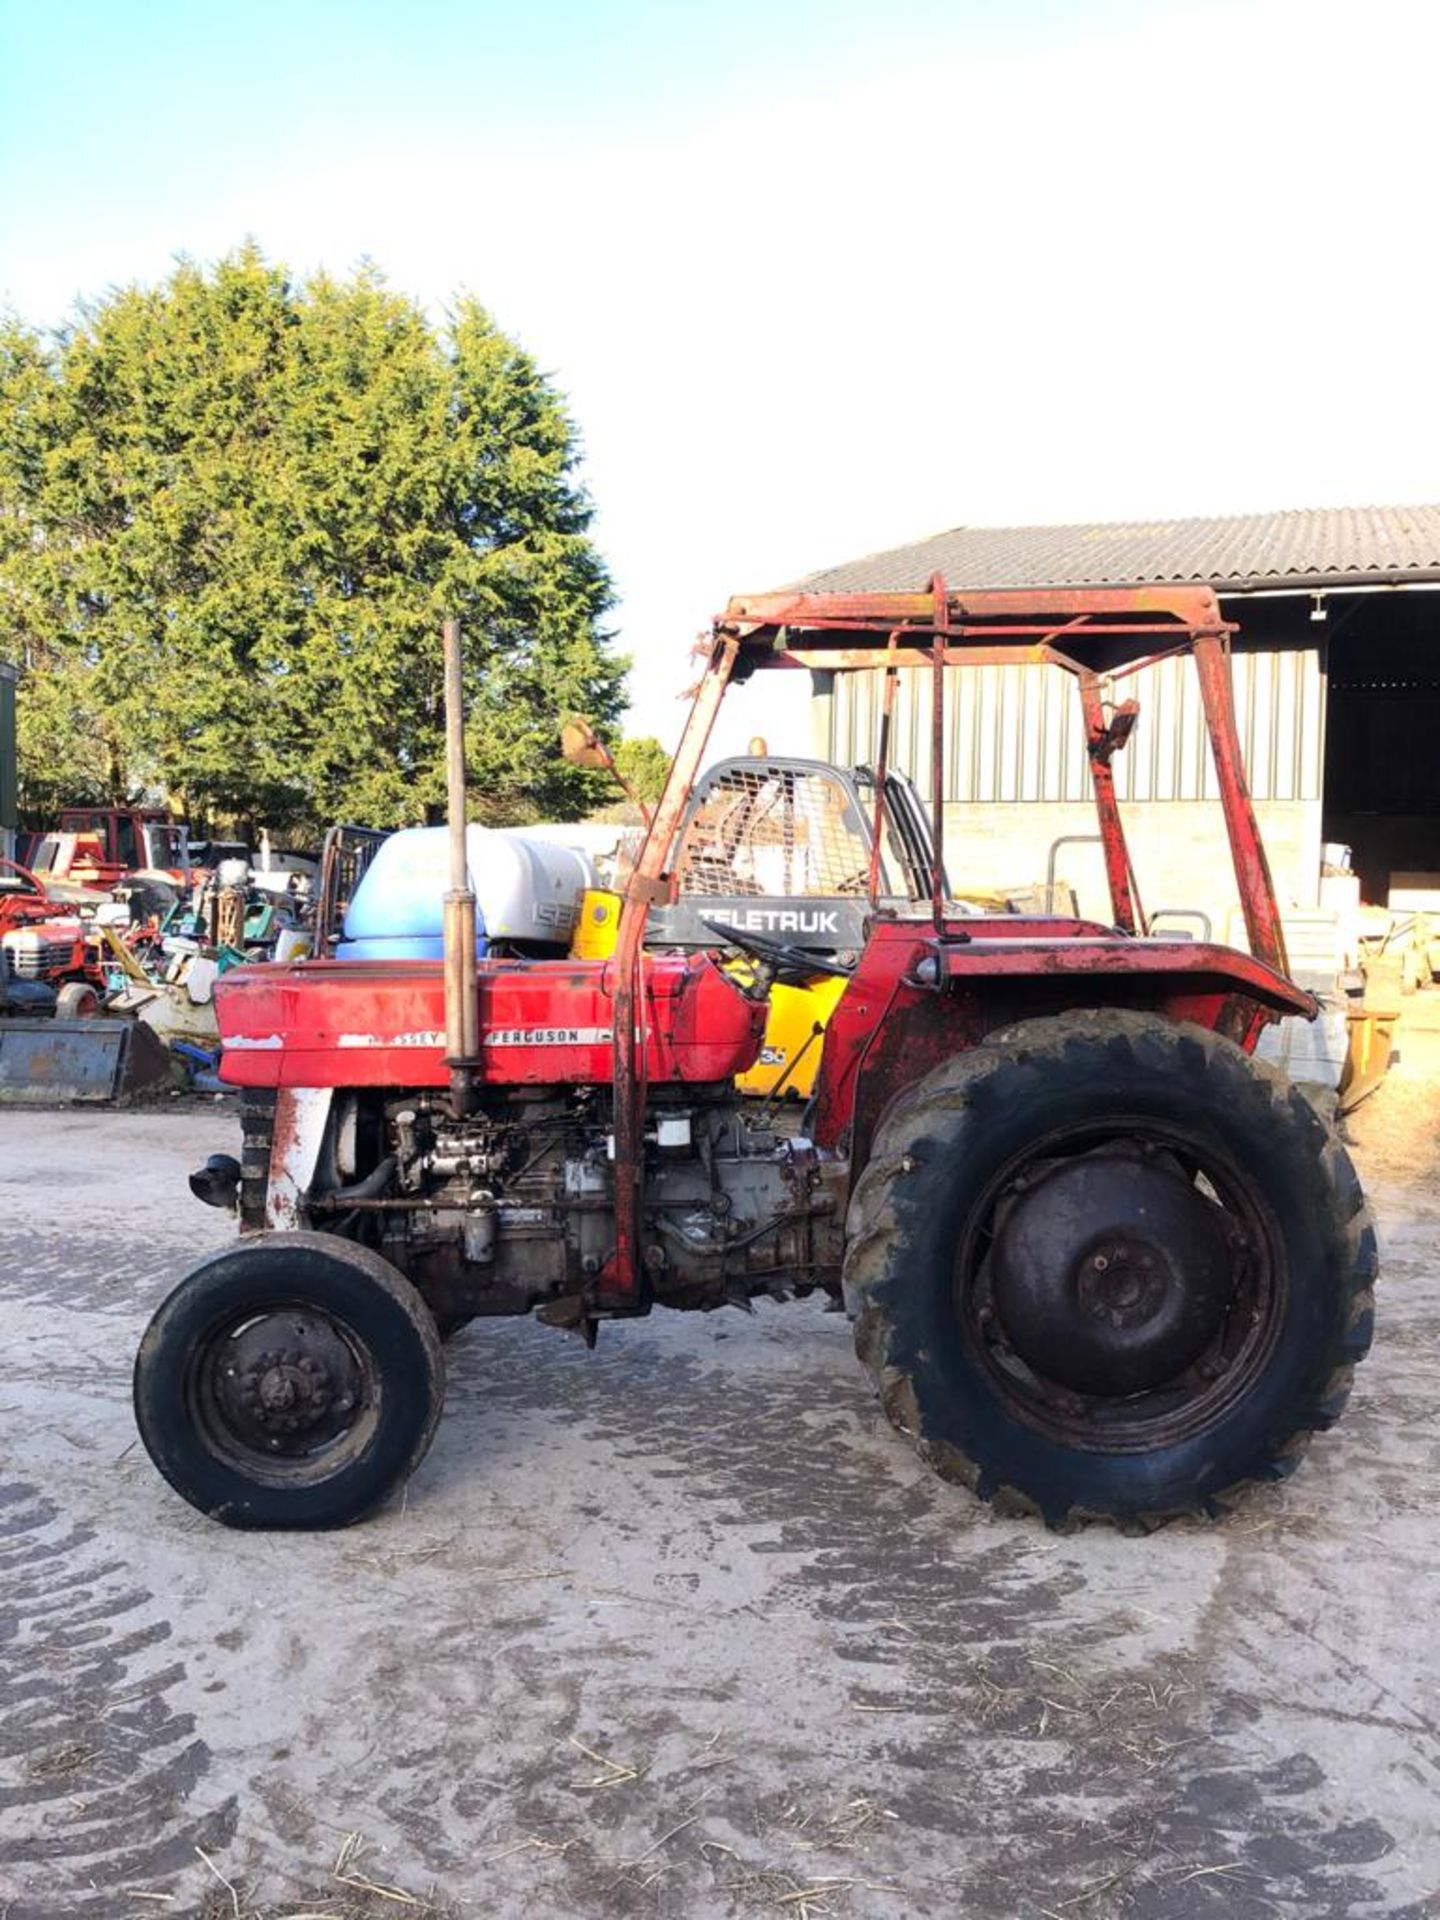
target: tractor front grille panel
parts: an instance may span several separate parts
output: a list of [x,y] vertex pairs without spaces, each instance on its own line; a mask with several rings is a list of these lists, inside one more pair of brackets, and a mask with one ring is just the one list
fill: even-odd
[[6,937],[4,947],[7,976],[24,979],[41,980],[67,969],[73,960],[74,944],[70,941],[48,941],[24,934],[14,934]]
[[675,863],[678,897],[769,897],[864,896],[868,882],[868,837],[843,784],[825,774],[789,769],[729,769],[704,792],[688,825]]

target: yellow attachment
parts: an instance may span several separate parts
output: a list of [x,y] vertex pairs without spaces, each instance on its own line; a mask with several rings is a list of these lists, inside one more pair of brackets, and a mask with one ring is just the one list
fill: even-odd
[[[755,1065],[735,1079],[741,1093],[758,1096],[769,1094],[784,1076],[784,1093],[804,1099],[811,1093],[823,1050],[823,1031],[848,982],[842,977],[824,976],[802,987],[778,984],[771,988],[768,1019],[761,1054]],[[799,1056],[799,1063],[787,1075],[786,1068]]]
[[[819,977],[805,987],[775,985],[771,990],[767,1023],[761,1054],[754,1066],[736,1078],[737,1088],[746,1095],[768,1096],[784,1075],[784,1093],[803,1099],[811,1094],[823,1047],[823,1031],[847,983],[843,977]],[[583,893],[580,915],[570,948],[571,958],[591,960],[610,958],[615,948],[623,898],[616,892],[594,888]],[[754,977],[751,963],[739,959],[726,969],[744,981]],[[786,1067],[798,1057],[799,1063],[786,1077]]]
[[570,958],[592,960],[609,958],[615,950],[623,896],[613,891],[602,889],[587,889],[582,895],[580,913],[572,939]]

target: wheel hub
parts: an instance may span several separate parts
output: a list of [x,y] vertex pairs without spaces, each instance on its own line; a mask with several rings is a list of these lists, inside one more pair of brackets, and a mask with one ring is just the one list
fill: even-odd
[[1027,1185],[999,1217],[990,1265],[995,1313],[1004,1336],[1019,1358],[1043,1380],[1072,1393],[1122,1398],[1161,1387],[1197,1363],[1215,1340],[1234,1290],[1237,1248],[1235,1223],[1178,1171],[1146,1159],[1115,1153],[1098,1153],[1060,1164]]
[[332,1396],[329,1371],[320,1361],[297,1350],[262,1354],[241,1377],[240,1393],[253,1418],[266,1425],[292,1431],[315,1424],[329,1406]]
[[1132,1239],[1109,1240],[1082,1261],[1074,1278],[1079,1309],[1116,1330],[1143,1326],[1162,1309],[1167,1287],[1154,1250],[1144,1241]]
[[232,1440],[253,1451],[282,1455],[307,1453],[346,1432],[364,1393],[356,1358],[334,1322],[320,1315],[271,1313],[252,1321],[225,1340],[213,1355],[211,1371],[215,1407]]

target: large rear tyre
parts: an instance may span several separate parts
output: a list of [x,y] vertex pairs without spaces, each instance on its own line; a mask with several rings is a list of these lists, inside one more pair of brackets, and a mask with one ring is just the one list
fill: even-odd
[[236,1528],[323,1529],[349,1525],[374,1509],[414,1471],[429,1447],[444,1399],[444,1366],[434,1321],[414,1287],[387,1261],[363,1246],[325,1234],[298,1232],[256,1236],[206,1260],[161,1305],[145,1334],[135,1365],[134,1402],[139,1433],[158,1470],[188,1502],[213,1518]]
[[1372,1334],[1375,1241],[1358,1183],[1340,1141],[1282,1076],[1206,1030],[1119,1010],[1036,1020],[990,1035],[983,1046],[941,1065],[894,1104],[882,1122],[848,1214],[845,1286],[860,1355],[876,1382],[887,1414],[939,1471],[1008,1510],[1037,1512],[1054,1528],[1100,1517],[1142,1531],[1184,1514],[1218,1518],[1249,1485],[1291,1473],[1312,1435],[1336,1420]]

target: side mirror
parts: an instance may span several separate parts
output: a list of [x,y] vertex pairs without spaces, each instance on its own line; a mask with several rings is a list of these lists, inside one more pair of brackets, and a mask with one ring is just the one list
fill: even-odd
[[561,731],[561,748],[563,757],[570,765],[591,770],[616,772],[612,756],[590,722],[581,716],[566,722]]
[[580,768],[607,772],[626,796],[638,809],[648,829],[652,821],[652,811],[636,794],[631,784],[620,771],[611,752],[588,719],[578,715],[566,721],[561,730],[561,751],[566,762]]

